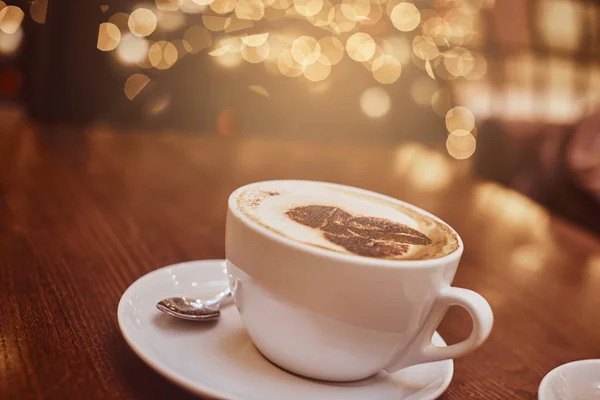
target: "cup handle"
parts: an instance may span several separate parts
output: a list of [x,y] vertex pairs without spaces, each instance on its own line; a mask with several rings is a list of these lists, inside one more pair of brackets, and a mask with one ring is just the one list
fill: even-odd
[[[423,327],[409,346],[407,351],[402,352],[399,356],[394,357],[385,370],[391,373],[413,365],[432,362],[460,357],[474,350],[486,340],[490,333],[493,325],[493,312],[488,302],[479,294],[470,290],[448,286],[439,294]],[[449,307],[456,305],[463,307],[471,316],[473,323],[473,330],[467,339],[456,344],[445,347],[439,347],[434,345],[431,340],[434,333]]]

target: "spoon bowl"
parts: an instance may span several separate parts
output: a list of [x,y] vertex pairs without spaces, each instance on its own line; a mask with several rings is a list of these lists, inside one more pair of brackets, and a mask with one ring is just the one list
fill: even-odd
[[220,308],[224,301],[231,296],[231,290],[228,288],[212,298],[204,300],[196,298],[180,297],[171,297],[160,300],[156,305],[159,310],[174,317],[186,320],[197,321],[211,321],[220,318]]

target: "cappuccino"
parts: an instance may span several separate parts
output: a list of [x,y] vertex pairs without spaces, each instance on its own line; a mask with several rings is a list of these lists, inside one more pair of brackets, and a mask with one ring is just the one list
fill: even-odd
[[397,260],[421,260],[439,258],[456,251],[460,246],[457,236],[452,229],[437,220],[399,202],[362,191],[358,191],[332,184],[303,181],[271,181],[246,186],[237,190],[233,195],[239,209],[243,214],[256,223],[278,234],[294,241],[341,253],[367,257]]

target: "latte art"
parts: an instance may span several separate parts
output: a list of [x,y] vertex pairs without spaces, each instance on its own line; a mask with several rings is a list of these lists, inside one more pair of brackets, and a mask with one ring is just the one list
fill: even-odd
[[459,246],[455,233],[446,225],[398,202],[370,194],[365,191],[356,191],[340,186],[323,183],[300,181],[272,181],[248,186],[235,193],[238,207],[244,214],[255,222],[279,234],[295,241],[343,253],[366,257],[405,260],[429,259],[442,257],[455,251]]
[[310,205],[291,208],[285,214],[298,223],[321,230],[325,238],[331,242],[338,245],[355,254],[371,257],[391,257],[403,255],[408,251],[409,244],[420,245],[428,245],[432,243],[431,239],[420,232],[405,225],[393,222],[385,219],[373,217],[357,217],[336,207],[316,205]]

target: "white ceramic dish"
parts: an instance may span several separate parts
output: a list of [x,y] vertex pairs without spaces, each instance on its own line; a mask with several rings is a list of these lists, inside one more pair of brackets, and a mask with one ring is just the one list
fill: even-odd
[[538,391],[538,400],[587,400],[600,399],[600,359],[591,359],[571,362],[560,366],[552,370],[545,376],[540,384]]
[[[222,310],[221,319],[215,323],[208,323],[181,321],[159,312],[155,307],[156,302],[163,297],[176,296],[207,296],[217,293],[228,284],[223,260],[206,260],[177,264],[156,270],[138,279],[123,294],[118,307],[118,321],[122,334],[135,353],[157,372],[179,385],[197,394],[226,399],[289,400],[306,399],[351,400],[355,399],[426,400],[435,399],[443,393],[450,383],[453,375],[453,360],[448,360],[415,366],[390,374],[383,372],[365,380],[347,383],[331,383],[307,379],[285,372],[265,359],[253,345],[233,305],[225,306]],[[432,341],[439,346],[446,346],[443,340],[436,332]]]

